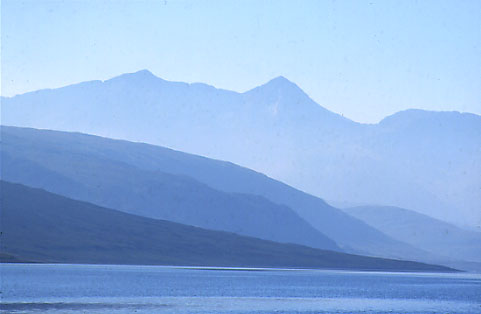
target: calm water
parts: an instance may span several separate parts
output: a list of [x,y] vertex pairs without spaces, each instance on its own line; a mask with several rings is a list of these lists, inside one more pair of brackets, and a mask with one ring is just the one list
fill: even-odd
[[407,274],[298,270],[242,270],[196,269],[150,266],[46,265],[24,265],[4,264],[0,266],[1,274],[1,313],[201,313],[434,313],[481,313],[481,274]]

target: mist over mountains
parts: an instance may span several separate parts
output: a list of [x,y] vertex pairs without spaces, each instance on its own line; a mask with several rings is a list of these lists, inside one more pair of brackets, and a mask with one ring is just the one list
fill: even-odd
[[134,73],[126,74],[104,81],[91,81],[56,89],[39,91],[2,99],[2,124],[82,132],[110,137],[151,143],[236,163],[264,173],[300,189],[326,199],[356,203],[392,205],[412,209],[431,216],[473,226],[481,224],[481,139],[481,117],[473,114],[453,112],[432,112],[417,110],[408,110],[392,115],[373,125],[359,124],[327,110],[316,103],[297,86],[282,76],[244,93],[233,92],[198,83],[192,84],[165,81],[145,70]]

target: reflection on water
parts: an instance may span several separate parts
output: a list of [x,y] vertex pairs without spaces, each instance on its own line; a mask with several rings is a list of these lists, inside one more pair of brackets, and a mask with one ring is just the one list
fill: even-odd
[[60,265],[21,265],[5,264],[0,266],[2,278],[2,298],[1,311],[7,313],[225,313],[397,313],[481,313],[481,276],[476,274],[432,274],[378,273],[302,270],[274,270],[265,271],[222,269],[202,269],[150,266]]

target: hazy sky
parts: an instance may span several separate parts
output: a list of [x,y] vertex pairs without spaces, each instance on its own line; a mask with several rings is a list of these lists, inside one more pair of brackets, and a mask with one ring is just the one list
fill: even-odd
[[481,114],[481,1],[426,1],[373,1],[245,1],[38,1],[2,0],[1,39],[2,95],[9,96],[37,89],[57,87],[91,79],[106,79],[127,72],[132,72],[146,68],[163,79],[190,82],[204,82],[220,88],[245,91],[281,74],[296,83],[324,107],[360,122],[376,122],[385,116],[407,108],[468,111]]

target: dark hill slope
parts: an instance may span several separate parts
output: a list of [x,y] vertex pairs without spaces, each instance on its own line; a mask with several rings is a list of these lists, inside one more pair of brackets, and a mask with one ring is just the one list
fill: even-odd
[[40,164],[2,150],[2,179],[40,188],[75,199],[86,201],[102,206],[118,209],[128,213],[153,218],[167,220],[209,229],[226,231],[273,241],[301,244],[318,248],[340,250],[336,244],[301,218],[288,207],[275,204],[260,196],[220,192],[188,177],[158,172],[144,171],[120,162],[87,156],[64,154],[60,151],[51,151],[44,163]]
[[1,181],[2,233],[1,251],[37,261],[70,263],[143,264],[215,266],[282,267],[294,267],[396,271],[450,271],[450,268],[413,262],[366,257],[315,249],[297,245],[277,243],[224,232],[207,230],[161,220],[156,220],[128,214],[87,203],[73,200],[41,190]]

